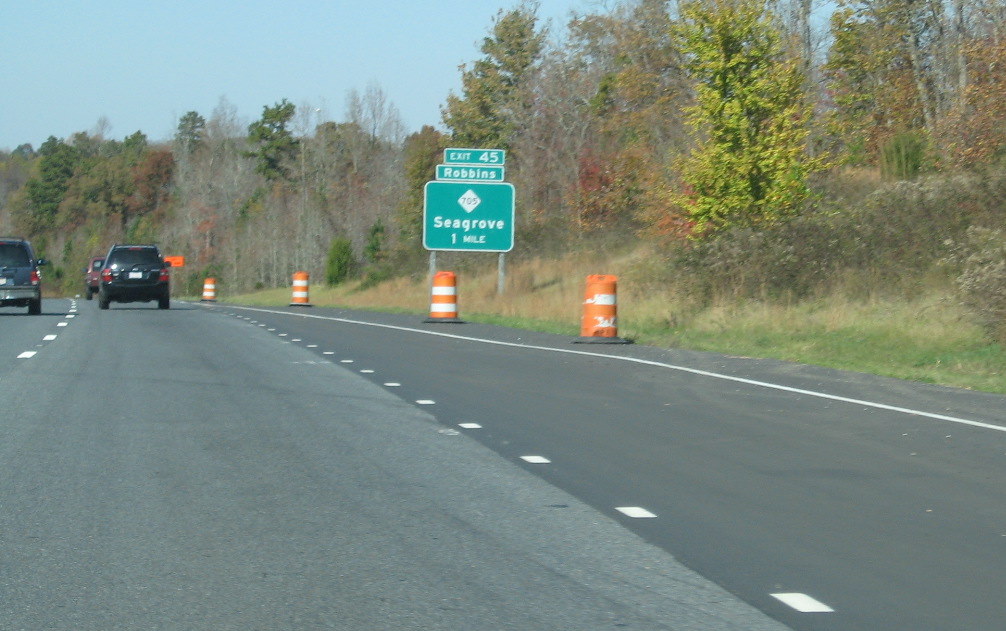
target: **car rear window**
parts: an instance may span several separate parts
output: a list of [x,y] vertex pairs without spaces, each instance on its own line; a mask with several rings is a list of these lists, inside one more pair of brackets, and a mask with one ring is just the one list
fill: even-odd
[[110,261],[109,266],[113,268],[118,266],[123,267],[141,264],[161,264],[161,259],[157,251],[151,248],[129,248],[114,251],[110,256]]
[[0,266],[9,267],[26,267],[31,265],[31,261],[27,249],[21,243],[4,243],[0,242]]

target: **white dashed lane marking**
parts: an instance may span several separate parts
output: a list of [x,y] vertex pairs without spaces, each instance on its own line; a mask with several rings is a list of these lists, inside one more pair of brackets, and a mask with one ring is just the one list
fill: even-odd
[[435,405],[435,400],[422,399],[421,400],[417,400],[416,403],[420,405]]
[[830,613],[835,611],[831,607],[803,593],[773,593],[772,596],[799,612],[804,613]]
[[655,514],[641,507],[633,506],[624,506],[622,507],[616,507],[617,510],[629,517],[636,518],[656,518]]
[[460,423],[459,426],[465,429],[481,429],[482,427],[480,424],[476,423]]
[[53,334],[51,334],[43,337],[44,342],[45,341],[51,341],[56,340],[57,336]]
[[19,359],[25,359],[34,357],[37,353],[37,351],[27,351],[23,352],[16,357]]
[[527,456],[521,456],[521,460],[523,460],[526,462],[534,464],[547,464],[552,462],[545,457],[534,455],[529,455]]

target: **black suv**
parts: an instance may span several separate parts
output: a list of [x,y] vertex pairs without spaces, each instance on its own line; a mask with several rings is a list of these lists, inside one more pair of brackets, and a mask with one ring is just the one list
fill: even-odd
[[38,267],[47,264],[46,259],[36,259],[30,243],[25,239],[13,237],[0,237],[0,307],[11,306],[27,306],[29,315],[41,315],[41,277]]
[[98,305],[100,309],[108,309],[111,301],[120,302],[144,302],[156,300],[160,309],[169,309],[169,263],[165,261],[156,245],[131,245],[117,244],[112,246],[105,257],[98,290]]

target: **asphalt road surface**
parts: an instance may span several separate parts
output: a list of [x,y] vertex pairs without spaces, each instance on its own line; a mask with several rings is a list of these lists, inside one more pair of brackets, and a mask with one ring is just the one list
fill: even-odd
[[0,555],[0,629],[95,631],[157,629],[240,630],[683,629],[778,630],[784,627],[689,570],[621,525],[457,431],[438,424],[429,411],[336,361],[236,318],[178,303],[165,312],[148,305],[118,305],[100,312],[95,303],[45,300],[43,316],[30,317],[15,309],[0,309]]
[[0,629],[693,629],[992,630],[1006,621],[1006,507],[1001,484],[1006,457],[1006,398],[789,364],[641,347],[574,344],[567,338],[472,324],[425,324],[419,317],[309,308],[260,309],[217,304],[175,304],[169,312],[142,305],[116,305],[102,313],[92,303],[46,300],[39,318],[0,308],[0,450],[4,471],[0,492]]

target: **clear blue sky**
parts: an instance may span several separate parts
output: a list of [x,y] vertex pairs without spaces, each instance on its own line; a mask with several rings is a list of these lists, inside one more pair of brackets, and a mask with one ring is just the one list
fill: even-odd
[[[208,118],[224,96],[245,123],[260,118],[263,107],[284,100],[323,109],[329,120],[344,121],[348,91],[364,92],[370,83],[379,86],[398,109],[408,133],[427,123],[441,128],[439,109],[451,91],[460,92],[460,64],[481,58],[480,46],[498,10],[517,7],[517,0],[247,0],[240,2],[217,0],[8,0],[0,13],[0,150],[30,143],[37,149],[48,136],[67,138],[77,131],[92,131],[102,116],[111,124],[107,137],[120,139],[140,129],[153,141],[171,139],[180,116],[193,109]],[[540,0],[539,16],[563,33],[570,11],[597,12],[597,0]]]

